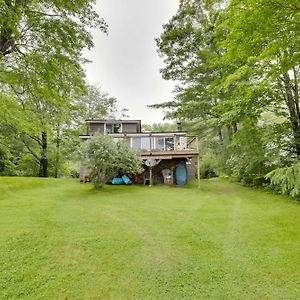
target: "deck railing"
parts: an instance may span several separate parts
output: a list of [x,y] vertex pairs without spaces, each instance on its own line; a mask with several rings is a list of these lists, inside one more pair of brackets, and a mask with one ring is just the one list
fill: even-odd
[[180,134],[160,134],[162,133],[154,134],[140,133],[138,134],[111,134],[115,141],[122,141],[128,144],[132,148],[140,152],[168,152],[195,151],[199,151],[199,137]]

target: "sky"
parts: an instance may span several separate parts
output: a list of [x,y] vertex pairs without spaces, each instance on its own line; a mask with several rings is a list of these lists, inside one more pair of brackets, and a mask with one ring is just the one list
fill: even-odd
[[175,88],[175,83],[170,81],[166,81],[162,79],[159,69],[163,67],[163,63],[157,52],[157,47],[154,39],[160,36],[163,30],[162,25],[168,22],[172,16],[176,13],[179,5],[179,0],[98,0],[95,9],[105,20],[109,27],[109,31],[108,36],[99,30],[94,30],[93,34],[95,47],[91,50],[85,53],[85,57],[93,62],[85,66],[89,83],[100,85],[103,91],[107,91],[112,96],[117,97],[119,108],[127,108],[130,119],[141,119],[143,124],[149,124],[163,122],[163,111],[151,109],[147,108],[147,105],[173,100],[172,90]]

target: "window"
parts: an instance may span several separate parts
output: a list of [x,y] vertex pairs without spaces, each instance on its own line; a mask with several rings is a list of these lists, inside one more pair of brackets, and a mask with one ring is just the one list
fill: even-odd
[[141,147],[141,138],[139,137],[132,137],[131,140],[131,147],[134,149],[139,150]]
[[106,128],[105,126],[106,130],[106,134],[111,134],[112,132],[112,124],[106,124]]
[[174,142],[173,137],[166,137],[165,140],[165,151],[173,151],[174,149]]
[[113,133],[121,133],[122,129],[122,125],[120,123],[116,123],[114,124],[113,125]]
[[155,137],[155,149],[159,150],[164,151],[164,138],[162,137]]
[[122,131],[122,124],[120,123],[116,123],[112,124],[106,124],[106,134],[119,133],[123,132]]
[[173,151],[174,149],[174,138],[172,137],[155,137],[155,148],[156,150],[165,151]]
[[143,150],[150,151],[150,137],[142,137],[141,140],[141,149]]

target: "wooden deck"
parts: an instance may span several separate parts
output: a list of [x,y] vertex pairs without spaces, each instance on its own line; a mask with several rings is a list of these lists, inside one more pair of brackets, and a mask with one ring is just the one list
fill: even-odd
[[[108,134],[117,142],[124,142],[131,148],[138,152],[144,163],[149,168],[150,174],[150,179],[149,186],[152,186],[152,169],[163,161],[166,163],[166,160],[189,160],[193,159],[197,169],[197,173],[198,187],[200,187],[200,160],[201,156],[199,146],[199,136],[188,136],[186,132],[162,132],[160,133],[128,133]],[[92,135],[83,135],[79,137],[84,141],[92,138]]]
[[184,158],[190,158],[197,157],[200,155],[199,151],[194,149],[189,149],[191,150],[187,150],[167,151],[144,151],[140,152],[142,159],[161,159],[161,160],[165,159]]

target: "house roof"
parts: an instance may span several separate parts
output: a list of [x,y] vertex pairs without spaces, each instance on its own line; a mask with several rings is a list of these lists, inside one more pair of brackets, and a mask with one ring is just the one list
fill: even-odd
[[141,120],[122,120],[106,119],[87,119],[86,122],[89,123],[132,123],[136,124],[137,123],[141,123]]

